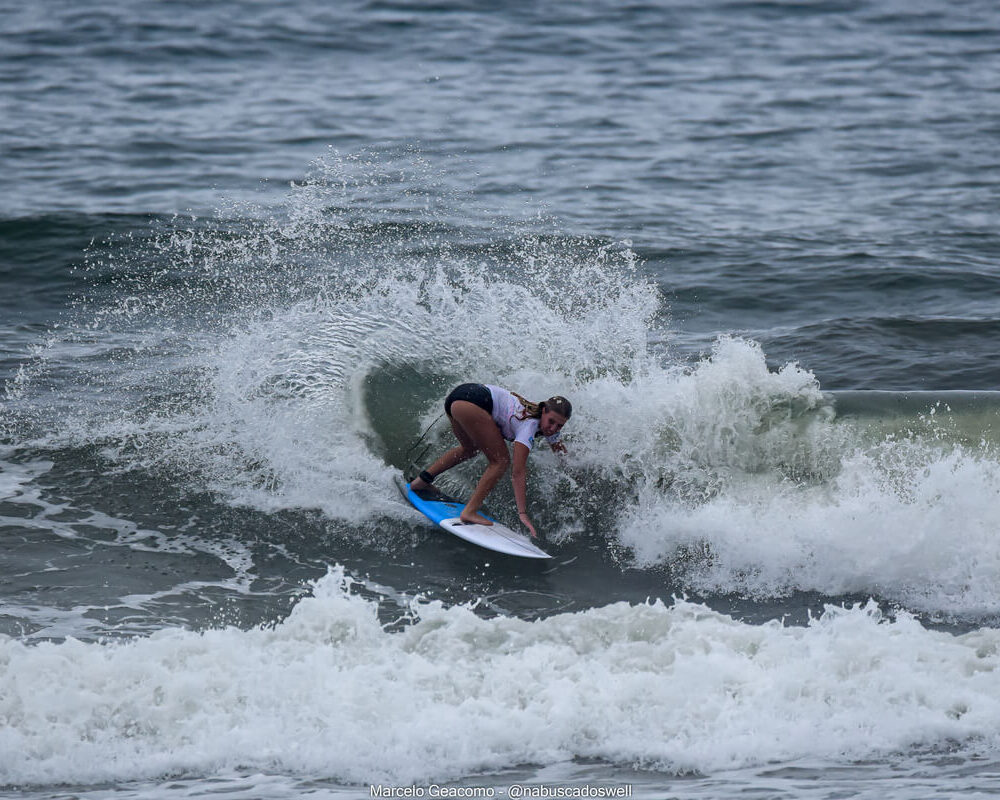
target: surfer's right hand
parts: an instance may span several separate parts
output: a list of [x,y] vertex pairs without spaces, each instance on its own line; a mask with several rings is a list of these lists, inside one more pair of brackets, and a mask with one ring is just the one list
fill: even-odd
[[520,512],[519,516],[520,520],[525,526],[528,530],[533,538],[537,538],[537,534],[535,529],[528,517],[526,512]]

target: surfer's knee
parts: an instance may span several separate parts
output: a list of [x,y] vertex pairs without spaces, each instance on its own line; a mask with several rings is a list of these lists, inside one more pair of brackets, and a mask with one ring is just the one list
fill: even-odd
[[487,454],[490,466],[501,471],[501,474],[507,471],[511,463],[510,456],[505,447],[503,451],[491,454]]

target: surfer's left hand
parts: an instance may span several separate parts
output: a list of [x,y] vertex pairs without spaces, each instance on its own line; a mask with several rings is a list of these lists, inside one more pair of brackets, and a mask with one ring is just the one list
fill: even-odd
[[519,515],[520,520],[525,526],[528,530],[533,538],[537,538],[537,534],[533,525],[525,512],[521,512]]
[[565,454],[567,451],[566,446],[561,442],[555,442],[551,443],[550,447],[553,452]]

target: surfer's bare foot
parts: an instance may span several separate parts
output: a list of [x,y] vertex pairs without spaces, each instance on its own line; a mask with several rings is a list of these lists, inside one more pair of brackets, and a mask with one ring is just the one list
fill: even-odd
[[460,519],[467,524],[478,524],[487,526],[491,526],[493,522],[477,512],[475,512],[468,514],[464,513],[460,515]]

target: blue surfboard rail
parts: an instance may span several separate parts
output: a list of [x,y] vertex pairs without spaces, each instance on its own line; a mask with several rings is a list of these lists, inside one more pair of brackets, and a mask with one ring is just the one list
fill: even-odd
[[[465,506],[464,502],[440,492],[435,489],[414,491],[407,482],[405,486],[406,496],[413,506],[435,523],[440,524],[443,520],[460,516]],[[486,514],[482,514],[488,519],[494,519]]]

